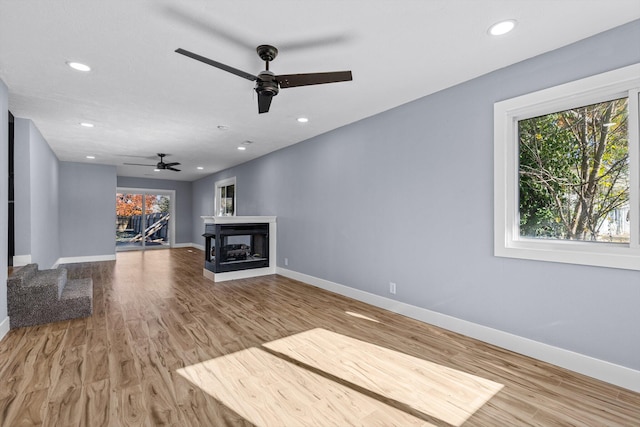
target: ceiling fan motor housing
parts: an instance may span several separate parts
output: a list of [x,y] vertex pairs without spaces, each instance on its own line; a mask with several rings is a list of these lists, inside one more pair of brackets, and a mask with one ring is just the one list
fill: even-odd
[[268,71],[262,71],[258,76],[258,77],[255,89],[258,94],[264,96],[276,96],[279,92],[279,86],[276,77],[272,72]]

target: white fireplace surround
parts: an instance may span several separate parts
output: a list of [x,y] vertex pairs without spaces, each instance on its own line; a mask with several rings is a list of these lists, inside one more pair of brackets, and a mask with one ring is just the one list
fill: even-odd
[[246,224],[257,223],[262,224],[269,223],[269,265],[268,267],[219,273],[215,273],[203,268],[203,275],[207,278],[215,282],[219,282],[260,276],[274,274],[276,273],[276,240],[277,232],[275,216],[201,216],[205,224]]

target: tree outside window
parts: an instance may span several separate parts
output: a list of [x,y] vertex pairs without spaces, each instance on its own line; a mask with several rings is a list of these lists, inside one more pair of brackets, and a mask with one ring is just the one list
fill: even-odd
[[[142,215],[142,206],[143,194],[130,194],[116,193],[116,216],[125,216]],[[146,195],[145,200],[145,212],[153,212],[154,208],[157,204],[157,197],[154,195]]]
[[518,121],[519,157],[519,216],[520,236],[526,238],[600,241],[629,243],[629,162],[628,139],[628,98],[622,98]]

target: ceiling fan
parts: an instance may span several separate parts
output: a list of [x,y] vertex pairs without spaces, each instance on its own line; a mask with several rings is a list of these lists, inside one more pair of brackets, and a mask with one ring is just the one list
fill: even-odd
[[340,82],[353,80],[351,71],[345,71],[280,75],[276,75],[269,70],[269,62],[275,59],[278,53],[278,49],[270,45],[261,45],[256,48],[259,57],[265,61],[265,70],[256,75],[251,74],[178,47],[175,52],[231,73],[251,81],[256,81],[255,91],[258,93],[258,107],[259,113],[265,113],[269,111],[270,105],[273,97],[279,93],[279,89],[302,86]]
[[145,166],[150,166],[156,169],[160,170],[164,170],[181,171],[173,166],[181,165],[179,162],[165,163],[162,159],[168,154],[160,153],[156,153],[160,158],[160,160],[156,165],[150,164],[124,163],[122,164],[126,165]]

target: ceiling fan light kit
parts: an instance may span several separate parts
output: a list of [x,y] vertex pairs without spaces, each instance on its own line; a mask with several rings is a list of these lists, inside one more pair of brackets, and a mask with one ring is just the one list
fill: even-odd
[[181,48],[177,48],[175,52],[244,78],[248,80],[256,82],[255,90],[258,95],[258,110],[260,114],[268,112],[271,104],[272,98],[278,94],[280,89],[302,86],[340,82],[353,80],[351,71],[346,71],[315,73],[296,74],[284,75],[277,75],[269,70],[269,63],[276,58],[278,51],[274,46],[268,45],[261,45],[256,48],[257,55],[265,62],[265,70],[260,72],[257,76],[191,52]]

